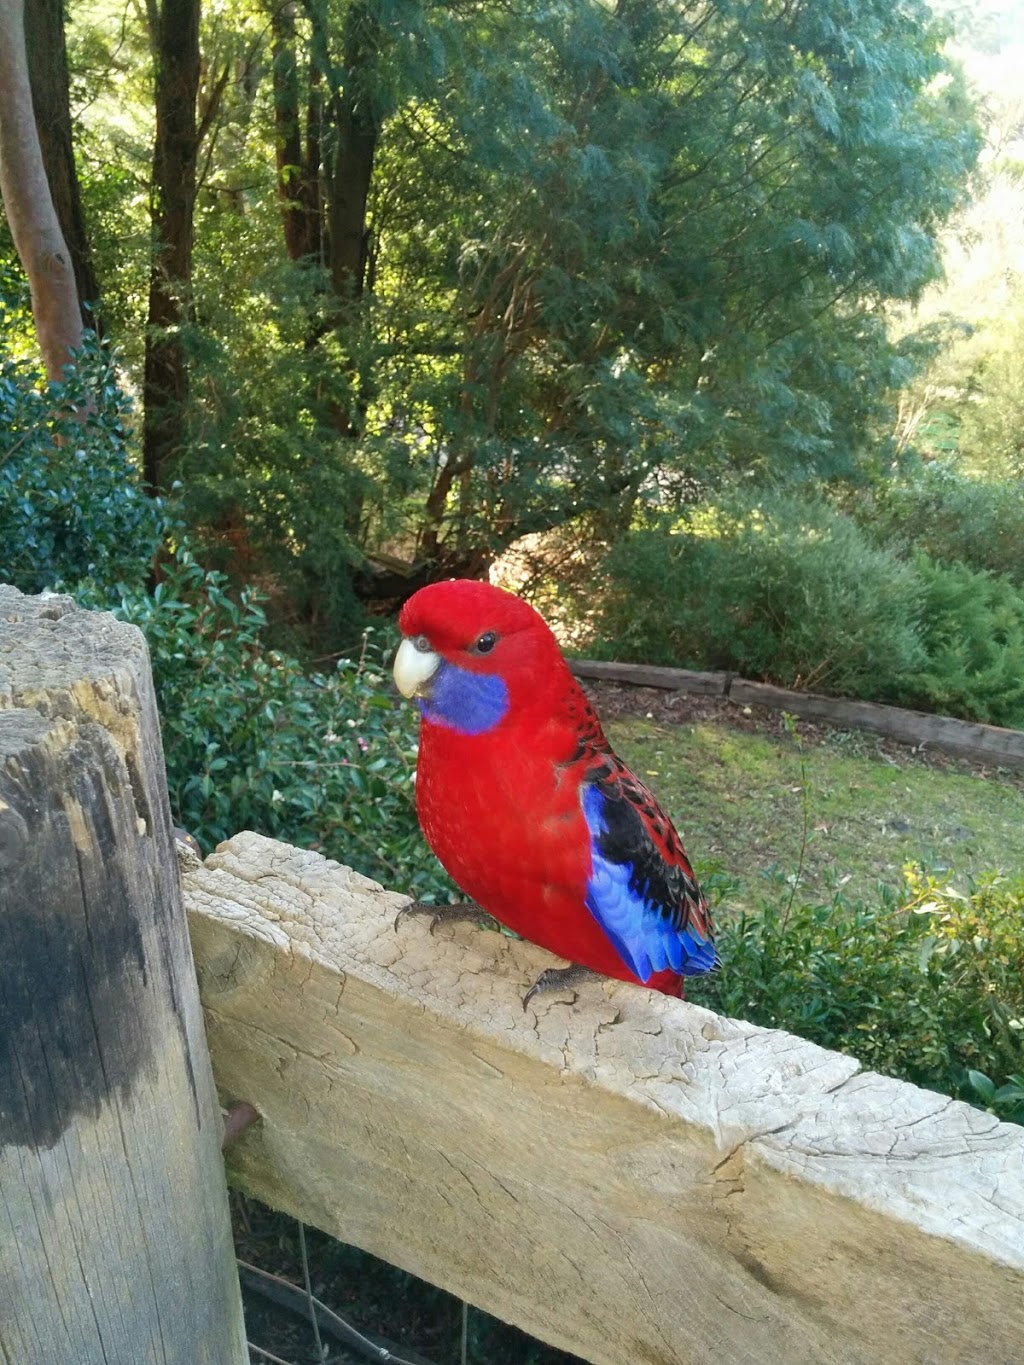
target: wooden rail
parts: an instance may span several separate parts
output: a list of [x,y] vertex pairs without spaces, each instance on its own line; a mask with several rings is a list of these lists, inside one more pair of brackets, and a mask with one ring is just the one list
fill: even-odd
[[145,644],[139,632],[104,613],[80,612],[68,598],[30,598],[0,586],[0,1361],[10,1365],[237,1365],[248,1361],[220,1148],[221,1128],[177,874],[157,716]]
[[1024,1131],[959,1102],[860,1070],[854,1061],[781,1032],[764,1030],[621,983],[597,983],[521,1006],[523,988],[550,959],[533,946],[467,926],[441,928],[433,938],[421,920],[392,924],[404,899],[315,854],[244,833],[185,870],[184,887],[214,1067],[224,1101],[252,1100],[263,1117],[230,1151],[230,1177],[256,1197],[383,1257],[599,1365],[1020,1365],[1024,1340]]
[[763,706],[792,713],[799,718],[820,721],[842,728],[865,729],[916,747],[930,746],[991,766],[1024,767],[1024,731],[956,719],[882,704],[838,698],[743,680],[725,672],[702,672],[651,665],[572,659],[569,664],[579,678],[606,681],[721,697],[737,704]]

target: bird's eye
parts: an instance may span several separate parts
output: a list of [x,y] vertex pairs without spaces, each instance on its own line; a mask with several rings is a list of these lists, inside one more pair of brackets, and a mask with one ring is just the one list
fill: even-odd
[[476,641],[472,648],[474,653],[483,654],[489,653],[496,645],[498,638],[497,634],[491,630],[482,634]]
[[426,635],[422,634],[412,637],[412,643],[417,652],[423,653],[427,653],[431,651],[431,645]]

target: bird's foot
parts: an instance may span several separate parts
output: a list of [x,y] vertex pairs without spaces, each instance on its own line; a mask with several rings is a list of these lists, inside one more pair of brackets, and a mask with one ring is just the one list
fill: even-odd
[[394,922],[396,933],[402,920],[411,915],[431,915],[429,930],[432,936],[439,924],[460,921],[469,921],[497,926],[497,922],[491,916],[472,901],[457,902],[453,904],[439,905],[416,901],[412,901],[398,912]]
[[602,979],[602,974],[580,964],[573,964],[563,968],[549,968],[542,972],[523,997],[523,1009],[527,1009],[530,1001],[535,995],[552,990],[570,988],[575,985],[589,980]]

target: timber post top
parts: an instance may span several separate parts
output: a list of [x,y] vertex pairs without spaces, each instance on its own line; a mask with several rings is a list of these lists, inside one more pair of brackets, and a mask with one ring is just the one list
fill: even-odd
[[0,1197],[5,1231],[0,1236],[0,1358],[30,1365],[164,1362],[168,1365],[241,1365],[248,1358],[220,1142],[222,1128],[176,864],[157,711],[145,640],[137,628],[49,593],[32,597],[0,585]]

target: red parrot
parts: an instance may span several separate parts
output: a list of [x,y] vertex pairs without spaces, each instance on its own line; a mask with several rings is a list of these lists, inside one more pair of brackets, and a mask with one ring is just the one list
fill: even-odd
[[707,973],[718,965],[709,910],[677,833],[652,794],[611,749],[592,706],[573,677],[545,620],[524,600],[480,581],[452,580],[427,586],[408,599],[398,618],[403,637],[393,668],[399,691],[418,702],[421,719],[416,785],[417,813],[427,842],[463,892],[502,924],[575,965],[543,973],[534,989],[566,984],[589,972],[640,983],[670,995],[682,995],[682,977]]

